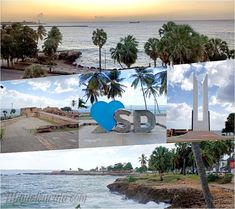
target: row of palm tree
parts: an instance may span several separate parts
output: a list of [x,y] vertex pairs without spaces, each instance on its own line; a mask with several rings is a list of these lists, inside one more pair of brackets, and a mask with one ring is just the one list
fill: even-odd
[[[121,78],[121,70],[111,70],[113,71],[91,73],[87,74],[82,74],[80,77],[80,86],[86,87],[82,90],[85,92],[86,102],[89,100],[91,104],[97,102],[100,96],[107,96],[107,98],[115,100],[116,97],[122,97],[122,95],[125,91],[126,86],[122,84],[124,78]],[[157,105],[158,111],[160,113],[159,105],[158,104],[157,97],[163,94],[166,94],[167,89],[166,84],[167,84],[166,79],[166,71],[161,72],[154,74],[152,69],[142,68],[136,68],[134,74],[130,75],[130,78],[134,79],[131,85],[135,89],[140,86],[143,96],[146,111],[147,109],[147,96],[149,99],[152,95]]]
[[[197,173],[196,162],[193,154],[192,145],[189,143],[175,143],[176,148],[170,149],[160,146],[155,148],[155,149],[152,153],[149,158],[143,154],[138,158],[141,165],[141,167],[146,168],[142,170],[148,170],[146,169],[157,171],[159,172],[161,181],[163,177],[162,173],[171,171],[175,173],[179,173],[186,176],[186,170],[190,170],[190,173]],[[200,147],[202,151],[202,155],[203,163],[207,169],[216,168],[216,171],[219,172],[219,162],[225,154],[231,156],[234,152],[234,142],[231,140],[226,140],[224,141],[218,141],[214,142],[210,141],[205,141],[200,143]]]
[[[144,46],[144,50],[147,55],[154,61],[154,67],[156,67],[158,57],[162,62],[163,66],[171,64],[180,64],[197,62],[208,61],[224,60],[228,58],[234,58],[234,50],[230,50],[226,42],[218,38],[210,38],[197,32],[190,26],[186,24],[177,24],[171,21],[162,26],[159,30],[160,39],[153,37],[148,39]],[[138,47],[138,43],[134,37],[130,35],[120,39],[115,48],[110,49],[111,54],[111,58],[119,64],[123,68],[122,63],[126,65],[128,69],[135,63],[137,59]],[[101,71],[101,49],[107,41],[107,33],[102,29],[97,29],[93,34],[92,40],[95,45],[99,46],[99,68]]]

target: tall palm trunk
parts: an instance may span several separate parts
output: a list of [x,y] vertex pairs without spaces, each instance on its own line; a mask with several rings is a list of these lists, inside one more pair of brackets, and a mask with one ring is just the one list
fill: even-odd
[[101,47],[99,47],[99,70],[101,73]]
[[208,209],[209,208],[215,208],[214,204],[213,203],[213,198],[210,192],[210,191],[206,176],[205,167],[203,163],[200,146],[201,145],[197,142],[193,142],[192,145],[192,149],[195,159],[197,167],[197,171],[199,175],[202,187],[203,195]]
[[156,59],[154,59],[154,67],[156,67]]
[[156,96],[154,96],[155,101],[157,105],[158,113],[160,113],[160,109],[158,103]]
[[123,69],[123,67],[121,63],[122,62],[118,62],[122,69]]
[[145,110],[147,110],[147,104],[145,95],[142,81],[140,78],[141,87],[143,95],[145,106]]

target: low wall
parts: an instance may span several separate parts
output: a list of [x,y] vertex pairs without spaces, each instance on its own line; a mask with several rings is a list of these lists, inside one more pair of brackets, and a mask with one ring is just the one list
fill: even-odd
[[78,125],[78,120],[76,120],[62,116],[49,113],[41,111],[40,110],[37,114],[37,117],[43,119],[55,122],[56,123],[63,125],[64,124],[75,124],[77,123]]

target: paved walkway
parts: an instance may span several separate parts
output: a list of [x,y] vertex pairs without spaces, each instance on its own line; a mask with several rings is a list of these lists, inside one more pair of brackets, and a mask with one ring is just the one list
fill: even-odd
[[[94,147],[115,146],[137,145],[151,144],[155,144],[166,143],[166,129],[160,126],[155,126],[151,133],[136,133],[132,132],[128,133],[118,133],[114,131],[107,133],[93,133],[94,129],[98,126],[94,125],[90,125],[92,126],[84,126],[79,129],[79,147],[82,148]],[[162,125],[166,125],[166,117],[164,116],[156,116],[156,122],[162,124]],[[93,120],[80,120],[79,123],[88,122],[96,122]],[[132,123],[131,119],[130,120]],[[133,130],[133,125],[132,128]]]
[[[24,74],[24,71],[20,70],[9,69],[1,68],[1,73],[0,80],[2,81],[9,80],[13,80],[22,79]],[[47,76],[58,76],[58,74],[47,74]]]
[[5,135],[1,143],[1,153],[14,152],[37,151],[41,150],[64,149],[78,148],[78,131],[69,131],[53,132],[37,134],[34,134],[34,129],[40,126],[46,125],[50,125],[50,123],[44,121],[37,118],[29,117],[31,118],[23,118],[5,127]]

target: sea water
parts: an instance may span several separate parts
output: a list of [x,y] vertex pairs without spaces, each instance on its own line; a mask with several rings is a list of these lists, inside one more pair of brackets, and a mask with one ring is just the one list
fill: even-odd
[[[141,204],[135,201],[126,198],[122,195],[111,193],[107,187],[107,185],[115,181],[119,177],[109,176],[84,176],[52,175],[17,175],[17,172],[12,172],[14,173],[2,174],[1,179],[1,208],[70,208],[74,208],[80,203],[82,209],[95,208],[150,208],[165,208],[170,205],[163,203],[158,204],[154,202],[150,202],[146,204]],[[49,197],[49,196],[64,195],[76,195],[78,194],[86,198],[80,198],[81,202],[77,201],[71,201],[60,202],[56,201],[48,202],[44,201],[32,202],[24,201],[26,202],[6,203],[9,193],[15,193],[27,195],[35,195],[40,194]]]
[[[44,25],[51,26],[55,25],[58,26],[63,36],[62,44],[59,46],[59,50],[72,49],[76,49],[82,51],[82,57],[76,61],[78,64],[91,67],[91,66],[98,67],[98,48],[93,44],[92,39],[92,32],[98,28],[103,28],[107,35],[107,40],[106,44],[102,47],[102,68],[105,69],[116,68],[120,68],[120,64],[116,63],[111,59],[110,48],[115,47],[122,37],[129,35],[133,35],[139,43],[138,50],[139,48],[138,58],[135,65],[140,66],[148,66],[150,62],[153,67],[153,61],[145,54],[144,49],[144,45],[148,39],[153,37],[160,38],[159,34],[159,30],[163,24],[168,21],[140,21],[140,23],[133,24],[126,21],[116,21],[114,22],[94,22],[72,23],[48,23]],[[230,49],[234,49],[234,25],[233,20],[199,20],[195,21],[175,21],[176,23],[181,24],[188,24],[194,28],[198,32],[202,34],[206,35],[211,38],[220,38],[228,43]],[[43,41],[39,41],[39,48],[41,48]],[[88,27],[76,27],[80,25],[84,25]],[[51,27],[46,27],[47,31],[49,31]],[[73,26],[71,27],[61,27],[63,26]],[[160,60],[157,65],[161,65]]]

